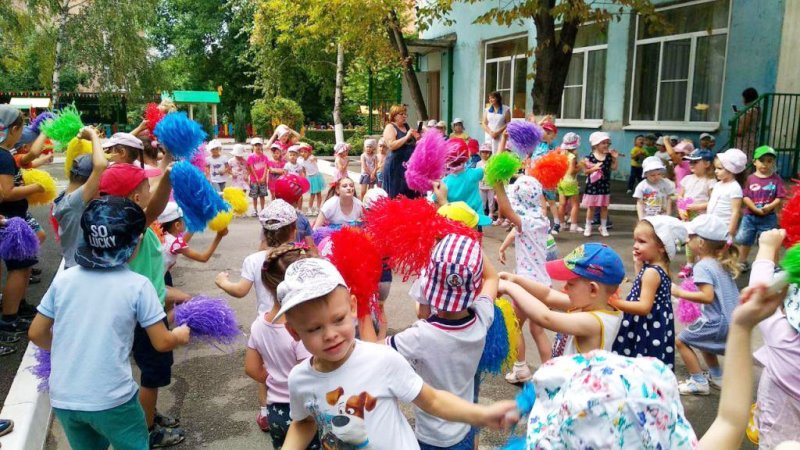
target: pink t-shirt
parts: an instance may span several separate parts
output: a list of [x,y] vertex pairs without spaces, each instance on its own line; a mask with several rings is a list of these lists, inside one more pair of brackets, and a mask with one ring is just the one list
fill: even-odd
[[680,185],[682,179],[687,175],[691,174],[691,169],[688,161],[682,160],[679,164],[674,167],[675,181],[676,185]]
[[[270,169],[283,169],[286,163],[284,160],[278,161],[273,160],[269,159],[267,164]],[[270,172],[268,176],[268,186],[270,190],[274,190],[274,183],[277,179],[281,177],[281,174],[274,173]]]
[[293,339],[286,329],[284,324],[276,324],[267,322],[263,314],[255,320],[251,326],[251,333],[247,346],[257,351],[263,360],[268,372],[266,383],[268,392],[267,404],[280,403],[289,403],[288,377],[293,367],[311,356],[302,343]]
[[252,168],[256,176],[254,179],[251,174],[250,179],[250,183],[256,183],[263,178],[269,162],[271,160],[264,154],[260,154],[254,153],[248,157],[247,162],[247,166]]

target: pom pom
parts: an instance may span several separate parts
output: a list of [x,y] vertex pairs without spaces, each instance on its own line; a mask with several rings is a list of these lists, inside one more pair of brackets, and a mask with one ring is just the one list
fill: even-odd
[[191,330],[192,339],[211,344],[233,345],[242,334],[238,327],[235,311],[222,299],[197,296],[186,302],[174,306],[174,320],[176,325],[187,325]]
[[434,181],[441,179],[445,174],[445,169],[449,153],[449,148],[445,139],[441,132],[434,129],[425,132],[417,144],[412,155],[406,164],[406,170],[405,175],[408,186],[413,190],[422,193],[432,190]]
[[794,180],[795,184],[792,188],[788,198],[781,209],[780,220],[780,228],[786,229],[786,237],[783,243],[785,248],[790,248],[800,240],[800,180]]
[[70,140],[76,136],[84,125],[83,124],[80,115],[74,104],[66,107],[59,111],[54,120],[47,120],[41,124],[40,129],[43,132],[56,143],[56,150],[62,150],[66,147]]
[[92,154],[92,142],[87,140],[79,139],[76,137],[69,141],[65,155],[64,169],[65,177],[69,180],[70,171],[74,160],[79,156],[83,154]]
[[155,127],[154,132],[160,143],[173,155],[177,158],[190,159],[207,135],[203,130],[200,124],[188,118],[187,114],[183,112],[170,113],[163,117]]
[[689,206],[693,203],[693,198],[687,197],[684,198],[676,199],[676,203],[679,210],[683,211],[687,211]]
[[548,190],[552,190],[556,189],[559,182],[567,172],[569,164],[567,155],[555,151],[551,151],[535,161],[530,174],[538,180],[544,189]]
[[13,217],[6,220],[4,226],[0,227],[0,260],[23,261],[32,259],[37,256],[39,249],[39,241],[34,231],[23,218]]
[[40,392],[45,392],[49,391],[49,379],[51,372],[51,352],[37,347],[34,356],[36,362],[33,366],[29,367],[29,371],[40,380],[37,389]]
[[495,302],[494,309],[494,319],[487,333],[484,347],[477,370],[479,374],[489,373],[495,375],[501,375],[503,364],[508,354],[509,346],[509,337],[506,333],[506,328],[502,312]]
[[[536,394],[535,385],[530,381],[525,383],[521,392],[517,395],[515,399],[520,417],[524,417],[530,414],[536,400]],[[523,450],[527,449],[527,436],[513,436],[516,424],[512,426],[510,433],[512,435],[509,439],[506,445],[502,447],[502,450]]]
[[165,117],[165,113],[161,111],[156,103],[147,103],[144,113],[144,118],[147,123],[147,129],[152,136],[155,128],[160,121]]
[[343,228],[339,225],[331,225],[329,226],[324,226],[314,229],[312,236],[315,245],[319,246],[322,241],[330,236],[335,232]]
[[373,238],[381,256],[387,257],[389,266],[402,275],[404,281],[413,276],[419,276],[421,270],[427,266],[433,248],[439,240],[450,233],[464,235],[476,240],[481,241],[481,235],[477,230],[468,228],[460,223],[452,221],[438,214],[436,208],[424,199],[408,199],[403,196],[394,199],[381,201],[372,206],[364,215],[365,228]]
[[501,152],[491,157],[488,161],[484,169],[485,179],[485,183],[492,186],[499,182],[506,183],[516,174],[522,166],[522,162],[515,154],[508,152]]
[[508,134],[508,138],[513,150],[523,158],[531,155],[541,141],[544,131],[540,126],[534,123],[525,121],[513,121],[507,125],[506,130]]
[[231,207],[235,215],[240,216],[244,215],[248,210],[249,206],[246,193],[241,188],[231,187],[226,187],[223,191],[223,198]]
[[39,169],[30,169],[28,170],[23,170],[22,175],[25,185],[40,184],[44,189],[44,191],[28,196],[27,198],[29,205],[42,205],[51,203],[57,197],[57,189],[55,181],[49,173]]
[[216,217],[219,212],[228,210],[229,206],[214,189],[202,173],[188,161],[180,161],[175,163],[171,171],[170,178],[173,189],[173,195],[175,200],[182,209],[188,232],[198,232],[203,230],[208,222]]
[[55,119],[55,115],[49,111],[45,111],[37,115],[31,122],[28,126],[29,129],[37,134],[41,134],[40,133],[41,126],[46,120]]
[[[677,312],[676,310],[678,320],[683,324],[687,325],[692,323],[699,318],[702,312],[702,307],[698,304],[680,297],[678,300]],[[698,289],[692,278],[687,278],[682,281],[680,288],[689,292],[697,292]]]
[[208,223],[208,228],[215,232],[220,232],[226,229],[229,225],[233,218],[233,213],[228,211],[221,211],[210,221]]
[[205,172],[206,166],[206,144],[207,143],[203,142],[194,153],[191,158],[191,163],[196,167],[202,172]]
[[519,338],[521,335],[521,330],[520,325],[512,304],[508,299],[501,298],[496,300],[495,304],[501,311],[506,329],[506,333],[508,337],[509,347],[509,351],[506,358],[503,362],[502,371],[507,372],[511,370],[516,361],[519,345]]
[[789,249],[781,260],[780,263],[781,268],[787,273],[787,282],[791,284],[800,284],[800,246],[796,245]]
[[331,234],[332,253],[329,258],[330,262],[337,268],[357,301],[357,317],[362,318],[369,315],[375,310],[379,283],[382,270],[382,262],[378,250],[366,232],[360,229],[352,227],[346,227]]

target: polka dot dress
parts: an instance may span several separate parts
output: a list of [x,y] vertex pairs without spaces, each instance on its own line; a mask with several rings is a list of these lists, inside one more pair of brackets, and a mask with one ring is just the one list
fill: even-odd
[[648,356],[657,358],[674,370],[675,348],[674,321],[673,308],[671,300],[671,279],[661,267],[653,265],[645,265],[638,274],[635,280],[631,291],[626,300],[631,301],[638,301],[641,294],[641,280],[645,270],[651,267],[658,272],[660,279],[660,284],[656,292],[653,306],[650,312],[646,316],[642,316],[625,313],[616,339],[611,350],[618,354],[631,357]]

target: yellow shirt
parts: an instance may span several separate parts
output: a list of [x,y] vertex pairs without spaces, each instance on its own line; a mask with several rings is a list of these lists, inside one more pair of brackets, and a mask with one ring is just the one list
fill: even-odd
[[458,138],[464,140],[465,142],[469,140],[469,136],[466,132],[459,134],[457,134],[454,132],[450,134],[450,138]]
[[639,147],[634,147],[632,148],[630,158],[631,156],[631,167],[641,167],[641,161],[637,160],[637,158],[641,155],[647,156],[647,154],[643,148]]

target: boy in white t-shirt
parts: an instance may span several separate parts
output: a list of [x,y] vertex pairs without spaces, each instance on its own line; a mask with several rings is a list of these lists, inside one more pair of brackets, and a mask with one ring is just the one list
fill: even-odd
[[374,450],[419,449],[419,445],[408,422],[401,412],[398,401],[411,402],[427,413],[446,420],[504,429],[516,408],[515,402],[504,401],[487,406],[473,404],[448,392],[434,389],[427,385],[400,354],[384,346],[355,340],[355,321],[356,301],[336,268],[328,261],[316,258],[299,260],[290,266],[277,290],[278,299],[282,305],[277,317],[286,314],[287,329],[294,338],[301,340],[312,357],[295,366],[289,377],[289,389],[292,422],[283,448],[290,449],[306,448],[316,432],[325,448],[369,448]]
[[207,144],[207,149],[211,152],[211,156],[206,158],[206,167],[208,171],[208,176],[211,183],[218,192],[222,192],[225,187],[229,170],[226,158],[221,156],[222,144],[219,140],[214,139]]
[[642,164],[644,178],[636,187],[633,197],[638,200],[636,204],[638,219],[641,220],[645,217],[660,215],[671,215],[672,209],[672,197],[675,193],[675,184],[671,181],[664,178],[667,169],[658,157],[654,156],[645,159]]

